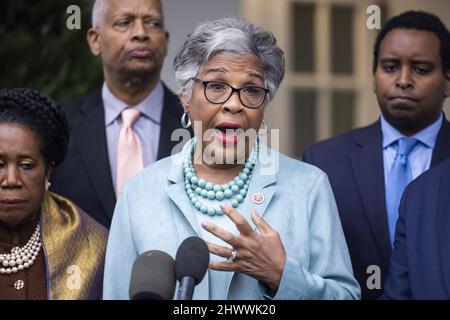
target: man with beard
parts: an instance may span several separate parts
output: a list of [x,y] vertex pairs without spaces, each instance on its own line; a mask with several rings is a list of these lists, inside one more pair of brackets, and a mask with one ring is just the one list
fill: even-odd
[[382,286],[387,275],[400,199],[406,185],[422,173],[450,156],[450,126],[442,111],[444,101],[450,94],[450,36],[448,30],[438,17],[424,12],[408,11],[389,20],[380,32],[375,42],[373,67],[374,89],[382,115],[378,121],[366,127],[353,130],[342,135],[316,144],[305,150],[304,160],[319,167],[328,174],[337,203],[353,266],[354,273],[361,287],[363,299],[378,298],[383,292]]
[[169,35],[165,28],[161,0],[96,0],[92,12],[92,27],[87,34],[88,44],[93,55],[101,57],[105,82],[100,90],[64,105],[70,124],[70,142],[67,157],[55,173],[52,182],[52,190],[69,198],[99,222],[109,228],[116,201],[126,181],[148,165],[164,157],[169,156],[177,141],[171,141],[172,131],[180,127],[182,109],[178,99],[160,80],[160,74],[167,51]]

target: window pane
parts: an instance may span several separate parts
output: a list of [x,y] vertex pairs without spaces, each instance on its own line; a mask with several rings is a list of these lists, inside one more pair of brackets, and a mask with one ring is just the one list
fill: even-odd
[[333,6],[331,13],[331,28],[330,32],[331,38],[331,63],[332,73],[337,74],[351,74],[353,71],[353,8],[348,6]]
[[292,19],[293,23],[292,28],[292,40],[294,53],[293,56],[292,66],[295,72],[314,72],[315,55],[314,48],[314,16],[315,4],[296,3],[292,3]]
[[302,155],[304,148],[315,142],[316,138],[316,108],[317,98],[316,91],[312,90],[294,90],[293,116],[295,135],[295,156],[300,159]]
[[333,135],[339,134],[349,130],[353,128],[354,118],[354,104],[355,96],[353,91],[335,91],[332,95],[332,131]]

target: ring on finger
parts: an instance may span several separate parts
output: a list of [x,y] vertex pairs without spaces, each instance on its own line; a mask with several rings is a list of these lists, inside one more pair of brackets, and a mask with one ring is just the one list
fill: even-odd
[[237,254],[237,252],[234,248],[231,253],[231,256],[225,261],[228,263],[233,263],[236,258]]

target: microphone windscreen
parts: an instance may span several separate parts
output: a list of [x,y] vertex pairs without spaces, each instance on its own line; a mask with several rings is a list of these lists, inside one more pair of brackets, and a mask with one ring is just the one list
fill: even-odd
[[157,250],[152,250],[142,253],[135,261],[132,270],[129,291],[129,296],[131,300],[172,300],[173,298],[176,284],[174,265],[174,259],[165,252]]
[[209,260],[209,251],[205,241],[197,237],[189,237],[182,242],[177,251],[175,263],[175,271],[176,277],[180,282],[183,277],[189,276],[195,279],[195,285],[201,282],[208,268]]

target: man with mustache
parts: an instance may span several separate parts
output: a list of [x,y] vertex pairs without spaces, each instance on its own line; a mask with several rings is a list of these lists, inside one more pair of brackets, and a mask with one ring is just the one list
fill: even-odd
[[369,126],[353,130],[342,135],[311,146],[304,153],[304,160],[319,167],[328,174],[334,192],[350,253],[354,272],[362,290],[362,299],[376,299],[383,293],[383,284],[387,275],[401,195],[407,184],[428,169],[450,156],[450,125],[442,111],[444,101],[450,94],[450,38],[448,30],[438,17],[424,12],[409,11],[390,19],[379,33],[375,43],[373,67],[374,89],[382,114],[379,120]]
[[64,105],[70,124],[70,143],[67,157],[55,173],[52,183],[52,190],[69,198],[107,228],[110,225],[116,200],[121,191],[126,180],[134,175],[146,166],[164,157],[169,156],[176,143],[171,141],[172,131],[180,127],[182,109],[178,99],[160,80],[160,74],[167,51],[169,35],[165,28],[161,0],[96,0],[92,12],[92,27],[87,34],[87,40],[92,54],[101,58],[105,80],[102,89]]

